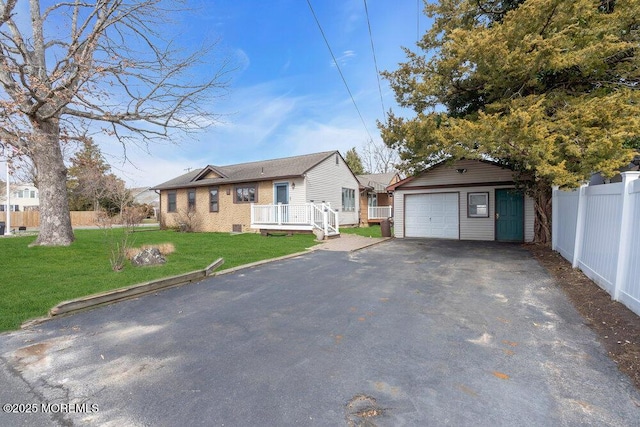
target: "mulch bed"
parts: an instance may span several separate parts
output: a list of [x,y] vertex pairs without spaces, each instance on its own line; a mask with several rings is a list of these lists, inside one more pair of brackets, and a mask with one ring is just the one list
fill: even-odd
[[579,270],[575,269],[560,255],[549,248],[541,245],[530,244],[526,246],[542,266],[546,268],[585,320],[585,324],[589,326],[597,335],[599,340],[605,347],[610,357],[617,365],[620,371],[629,376],[636,387],[640,390],[640,317],[622,304],[612,300],[610,295],[588,278]]

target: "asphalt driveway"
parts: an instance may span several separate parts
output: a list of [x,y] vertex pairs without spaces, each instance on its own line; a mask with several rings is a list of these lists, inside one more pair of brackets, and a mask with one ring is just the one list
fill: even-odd
[[354,253],[319,251],[59,319],[22,331],[0,335],[0,403],[18,412],[36,408],[37,414],[0,413],[0,425],[88,425],[143,426],[207,425],[230,426],[265,425],[353,426],[474,425],[509,426],[640,425],[640,394],[616,368],[592,334],[549,277],[528,252],[517,245],[433,240],[392,240]]

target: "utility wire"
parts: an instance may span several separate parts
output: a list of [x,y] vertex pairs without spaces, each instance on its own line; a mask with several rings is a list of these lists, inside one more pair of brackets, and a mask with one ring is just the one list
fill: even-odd
[[422,0],[416,0],[416,13],[417,11],[416,18],[416,41],[419,41],[420,37],[420,1]]
[[383,119],[386,117],[386,112],[383,100],[379,75],[380,75],[377,63],[376,55],[374,45],[372,33],[369,16],[367,4],[367,0],[364,0],[364,4],[367,21],[370,40],[371,42],[371,47],[373,56],[376,75],[381,104],[382,109]]
[[374,140],[373,139],[368,129],[361,113],[356,103],[352,93],[341,70],[338,62],[332,50],[324,32],[321,25],[311,4],[310,0],[307,0],[307,3],[315,20],[324,40],[339,73],[352,101],[357,112],[368,135],[370,140]]

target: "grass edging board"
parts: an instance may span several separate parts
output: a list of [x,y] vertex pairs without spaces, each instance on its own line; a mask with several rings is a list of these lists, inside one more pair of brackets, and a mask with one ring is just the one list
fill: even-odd
[[100,293],[62,302],[50,309],[49,314],[52,317],[86,309],[91,307],[122,300],[157,291],[198,281],[210,276],[214,270],[224,263],[223,258],[219,258],[204,269],[164,278]]

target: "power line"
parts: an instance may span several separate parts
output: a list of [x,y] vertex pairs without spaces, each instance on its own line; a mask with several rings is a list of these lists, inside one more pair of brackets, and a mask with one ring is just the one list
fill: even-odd
[[417,15],[416,24],[416,41],[419,41],[420,39],[420,4],[421,0],[416,0]]
[[341,70],[338,62],[332,50],[324,32],[321,25],[311,4],[310,0],[307,0],[307,3],[315,20],[324,40],[343,82],[352,101],[357,112],[368,135],[370,140],[374,140],[373,139],[368,129],[361,113],[356,103],[352,93]]
[[380,82],[379,74],[379,70],[377,64],[377,60],[375,51],[370,22],[367,4],[367,0],[364,0],[364,4],[367,21],[369,34],[373,56],[376,75],[381,104],[382,108],[383,118],[384,119],[386,112],[384,105]]

